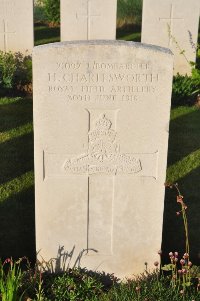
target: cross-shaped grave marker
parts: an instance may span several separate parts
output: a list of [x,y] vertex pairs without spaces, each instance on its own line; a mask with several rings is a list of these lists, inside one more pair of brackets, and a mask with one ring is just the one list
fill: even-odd
[[87,20],[87,40],[90,39],[91,29],[91,19],[94,17],[100,17],[100,15],[96,15],[91,13],[91,1],[89,0],[87,0],[87,11],[85,15],[80,14],[76,13],[76,18],[78,19],[80,17],[86,18]]
[[3,34],[4,38],[4,52],[6,52],[8,48],[8,34],[13,34],[17,32],[13,31],[8,31],[7,28],[7,23],[3,18],[3,30],[4,31],[0,32],[0,34]]
[[174,17],[174,8],[173,4],[171,4],[170,11],[170,17],[168,18],[159,18],[160,21],[169,21],[171,22],[167,23],[169,31],[168,35],[169,37],[168,43],[168,47],[170,47],[172,44],[173,36],[173,32],[174,26],[173,28],[174,22],[173,24],[174,20],[184,21],[183,20],[185,19],[181,18],[178,18]]
[[[59,160],[60,155],[56,154],[44,153],[44,159],[45,173],[44,178],[66,176],[72,175],[87,176],[88,193],[87,208],[87,227],[86,250],[94,249],[105,255],[112,255],[113,225],[113,213],[115,193],[115,176],[128,176],[151,177],[156,178],[158,152],[145,154],[121,153],[117,137],[116,124],[118,110],[106,110],[95,115],[92,110],[87,110],[89,114],[88,147],[87,152],[76,155],[63,155],[63,159]],[[98,222],[99,218],[103,219],[104,232],[100,227]],[[95,213],[96,206],[99,206],[99,212]],[[100,189],[99,194],[95,191]],[[106,213],[103,211],[106,207]]]

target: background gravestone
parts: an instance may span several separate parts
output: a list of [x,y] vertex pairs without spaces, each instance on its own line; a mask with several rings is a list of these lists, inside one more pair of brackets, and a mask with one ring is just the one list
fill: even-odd
[[109,39],[114,40],[116,37],[116,28],[117,6],[117,0],[73,0],[75,1],[67,0],[61,0],[61,41],[79,40],[104,39]]
[[[172,53],[166,49],[129,42],[92,41],[90,42],[67,42],[35,47],[33,59],[34,75],[34,115],[35,161],[36,213],[36,242],[38,257],[47,260],[57,257],[59,250],[66,251],[64,257],[71,266],[80,264],[94,270],[104,270],[122,277],[144,271],[146,261],[152,268],[155,256],[161,245],[165,176],[166,168],[172,75]],[[56,262],[62,262],[59,254]]]
[[0,50],[5,51],[21,52],[25,54],[31,54],[34,45],[33,30],[33,0],[0,0]]
[[[164,0],[166,1],[158,0],[143,0],[142,34],[142,42],[170,48],[174,54],[174,74],[179,73],[184,75],[191,73],[191,69],[190,62],[195,62],[196,58],[196,49],[198,33],[199,13],[200,7],[199,0]],[[182,52],[183,50],[183,54],[179,54]]]

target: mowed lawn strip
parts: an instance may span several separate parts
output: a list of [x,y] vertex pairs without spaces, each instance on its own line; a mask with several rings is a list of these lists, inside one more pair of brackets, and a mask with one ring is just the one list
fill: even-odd
[[[59,42],[60,40],[60,27],[49,27],[46,25],[38,25],[34,27],[35,45],[36,46],[49,43]],[[116,33],[116,39],[119,40],[131,41],[140,42],[141,40],[141,33],[140,29],[137,33],[136,31],[132,32],[131,30],[127,31],[122,29],[118,29]]]
[[[0,199],[5,199],[4,192],[9,197],[12,192],[10,189],[10,193],[3,189],[4,185],[9,185],[6,183],[14,183],[16,179],[18,179],[26,174],[32,179],[30,184],[33,185],[33,176],[29,174],[33,173],[33,133],[32,110],[32,99],[14,98],[0,98],[0,151],[1,155],[0,160],[0,186],[1,192]],[[13,184],[13,191],[19,191],[19,188],[14,188],[15,185]],[[20,184],[20,182],[16,181],[16,185]],[[23,180],[20,185],[23,186]],[[23,177],[24,181],[27,177]]]
[[200,111],[197,107],[193,106],[191,107],[181,106],[172,109],[171,113],[171,117],[169,135],[168,165],[167,174],[167,182],[175,182],[189,174],[194,169],[200,167]]

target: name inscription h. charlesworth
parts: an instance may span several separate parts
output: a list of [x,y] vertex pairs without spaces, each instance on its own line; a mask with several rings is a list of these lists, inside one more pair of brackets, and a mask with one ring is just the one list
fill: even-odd
[[63,95],[68,102],[74,102],[79,101],[86,102],[107,101],[105,102],[114,101],[120,101],[133,102],[138,100],[142,100],[141,94],[148,94],[155,93],[157,89],[157,85],[159,81],[159,74],[153,71],[152,65],[149,62],[137,61],[133,63],[118,63],[96,62],[97,61],[89,62],[82,62],[76,61],[74,62],[61,62],[55,63],[55,69],[47,74],[48,80],[48,93],[58,93]]
[[116,138],[117,132],[112,129],[112,123],[107,117],[103,113],[95,123],[95,128],[88,133],[88,138],[89,142],[88,151],[86,154],[79,155],[75,157],[66,160],[64,164],[65,173],[80,174],[86,173],[91,174],[109,174],[113,175],[122,174],[131,174],[140,172],[142,170],[141,161],[138,159],[134,158],[134,155],[120,153],[120,148],[117,142]]

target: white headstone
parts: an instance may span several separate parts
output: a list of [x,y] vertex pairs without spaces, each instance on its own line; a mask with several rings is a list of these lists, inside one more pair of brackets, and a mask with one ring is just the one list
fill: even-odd
[[33,0],[0,0],[0,50],[7,52],[10,51],[17,52],[21,52],[24,54],[31,54],[34,45],[33,30]]
[[168,132],[172,78],[172,53],[167,49],[130,42],[104,41],[67,42],[35,47],[33,59],[34,83],[34,113],[35,159],[36,215],[36,243],[39,260],[41,255],[45,260],[56,258],[59,247],[69,253],[66,257],[72,266],[79,263],[89,269],[102,270],[124,277],[144,270],[146,261],[151,268],[161,244],[165,177],[168,140]]
[[73,0],[75,1],[67,0],[61,0],[61,41],[80,40],[93,40],[106,39],[114,40],[116,37],[116,26],[117,4],[117,0]]
[[174,54],[174,74],[179,73],[184,75],[191,73],[191,67],[190,62],[195,62],[196,58],[196,48],[197,44],[200,3],[200,0],[190,0],[192,1],[184,0],[143,0],[142,36],[142,42],[170,48]]

